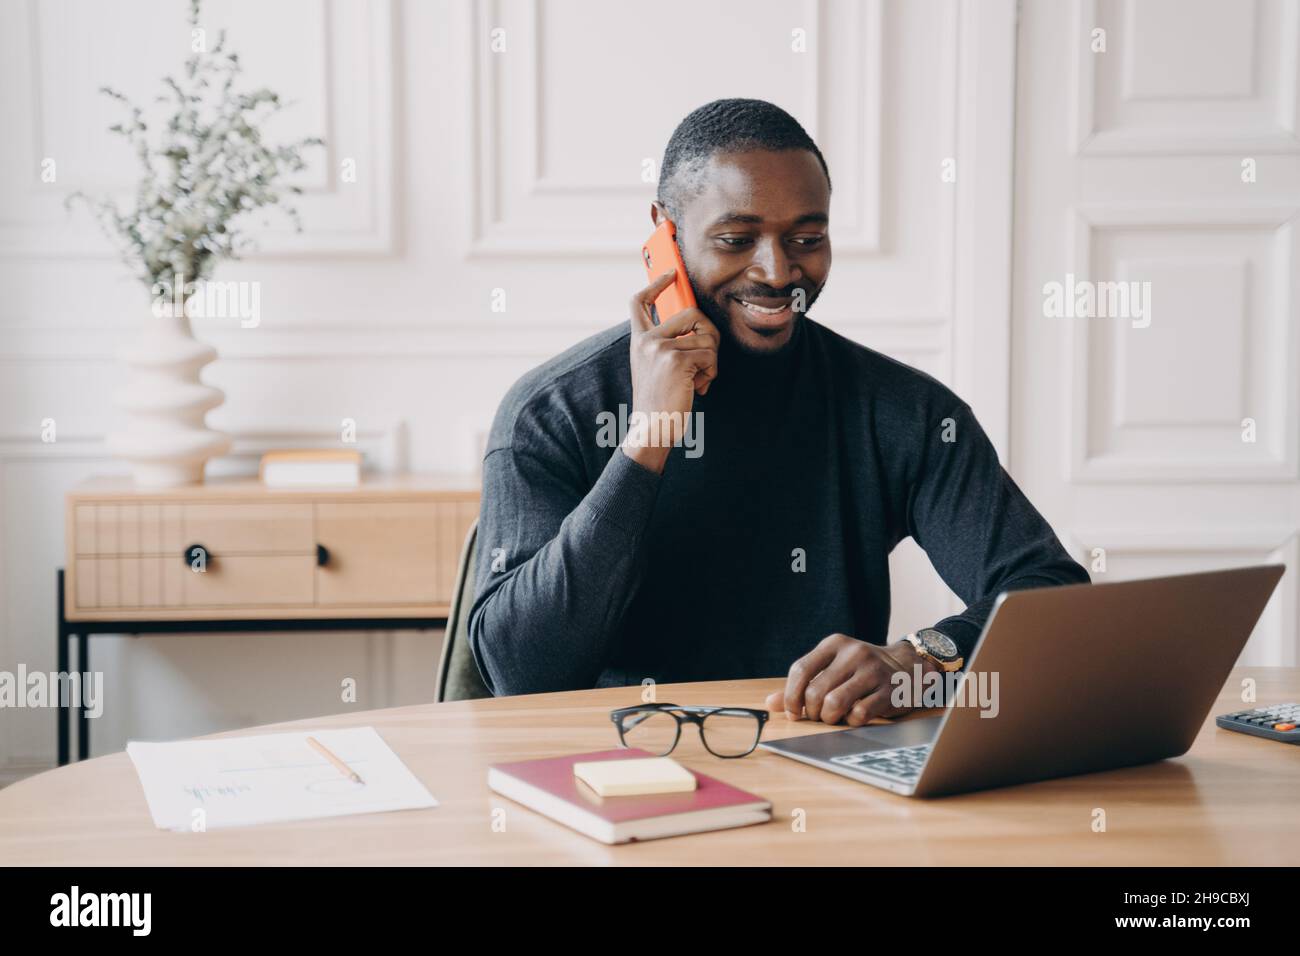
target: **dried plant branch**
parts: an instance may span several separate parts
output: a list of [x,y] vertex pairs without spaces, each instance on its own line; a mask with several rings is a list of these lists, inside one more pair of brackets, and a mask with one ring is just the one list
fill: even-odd
[[[288,105],[267,88],[240,93],[234,88],[243,68],[236,53],[226,51],[226,36],[223,30],[211,50],[196,50],[186,61],[182,80],[167,75],[157,102],[173,102],[175,109],[153,145],[143,111],[118,90],[103,86],[100,92],[122,103],[130,117],[108,128],[132,146],[143,172],[131,206],[122,210],[113,200],[91,197],[79,191],[67,197],[67,205],[82,203],[93,212],[106,234],[118,244],[124,260],[150,290],[171,290],[174,277],[181,274],[189,281],[209,278],[217,260],[236,259],[255,245],[239,228],[248,213],[277,205],[301,231],[298,210],[285,197],[302,191],[284,179],[306,168],[304,150],[325,144],[318,136],[270,147],[263,142],[260,126]],[[192,29],[199,29],[200,0],[191,0],[189,20]]]

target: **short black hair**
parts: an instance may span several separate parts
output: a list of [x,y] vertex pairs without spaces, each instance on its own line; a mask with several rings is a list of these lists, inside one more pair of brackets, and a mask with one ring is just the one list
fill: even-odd
[[770,102],[754,99],[732,98],[715,100],[694,110],[679,123],[668,142],[661,167],[658,188],[658,199],[673,220],[678,222],[685,199],[702,185],[698,177],[710,157],[717,152],[739,152],[757,149],[774,150],[807,150],[817,158],[830,184],[829,170],[821,151],[799,122],[789,113]]

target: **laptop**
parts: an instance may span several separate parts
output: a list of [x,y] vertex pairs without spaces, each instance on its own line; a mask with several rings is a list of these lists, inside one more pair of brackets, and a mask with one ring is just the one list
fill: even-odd
[[[1080,584],[1000,593],[967,665],[936,715],[760,743],[765,750],[904,795],[931,797],[1137,765],[1182,755],[1190,748],[1286,567],[1266,565],[1105,584]],[[909,691],[924,701],[925,682]]]

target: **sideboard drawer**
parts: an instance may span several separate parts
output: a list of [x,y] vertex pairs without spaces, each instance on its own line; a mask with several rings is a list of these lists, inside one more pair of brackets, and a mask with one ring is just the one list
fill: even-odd
[[313,602],[315,562],[313,555],[232,555],[213,559],[202,572],[187,567],[181,558],[117,556],[76,559],[74,604],[82,610],[114,610],[135,611],[236,606],[262,607],[283,606],[310,606]]
[[315,555],[237,555],[228,557],[215,556],[205,571],[197,572],[182,567],[184,607],[193,608],[236,606],[246,607],[285,606],[310,606],[313,602]]
[[477,513],[476,502],[412,501],[408,502],[323,503],[316,505],[317,541],[328,550],[328,562],[317,571],[317,603],[322,606],[450,604],[455,575],[455,563],[465,536]]
[[187,544],[184,539],[183,508],[182,504],[143,501],[123,503],[107,502],[77,504],[73,511],[73,553],[83,556],[148,555],[180,554]]
[[83,556],[161,555],[180,556],[189,545],[202,545],[211,553],[307,553],[314,550],[311,503],[167,503],[145,502],[78,504],[74,510],[74,553]]
[[[462,543],[478,512],[479,496],[473,486],[415,476],[378,476],[354,488],[269,489],[256,479],[231,478],[171,489],[138,489],[126,479],[92,479],[69,493],[66,500],[66,564],[63,602],[66,621],[184,621],[188,620],[437,618],[449,610]],[[202,570],[193,570],[188,551],[194,545],[207,551]]]
[[203,546],[213,555],[265,552],[306,554],[314,551],[312,505],[307,503],[239,504],[231,503],[203,504],[186,503],[183,507],[182,517],[186,547],[196,544]]

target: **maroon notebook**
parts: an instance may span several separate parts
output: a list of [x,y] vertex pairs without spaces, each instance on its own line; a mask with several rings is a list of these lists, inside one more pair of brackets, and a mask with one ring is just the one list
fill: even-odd
[[621,843],[767,822],[771,817],[771,802],[698,772],[696,791],[633,796],[601,797],[574,776],[573,765],[579,762],[653,757],[642,749],[620,749],[493,765],[489,769],[488,781],[490,789],[604,843]]

